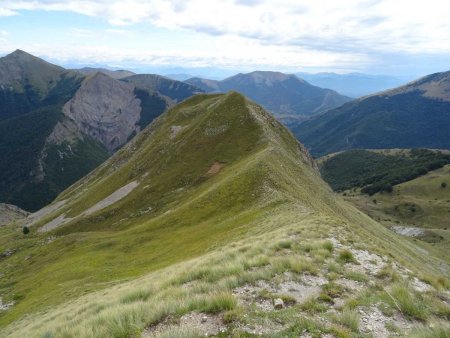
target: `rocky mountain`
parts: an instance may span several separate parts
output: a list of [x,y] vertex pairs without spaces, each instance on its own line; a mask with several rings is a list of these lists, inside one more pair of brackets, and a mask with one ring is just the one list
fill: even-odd
[[28,217],[22,225],[29,225],[31,232],[24,236],[20,225],[0,228],[0,246],[4,254],[0,260],[0,292],[4,310],[0,311],[0,336],[11,337],[142,337],[259,336],[297,337],[305,334],[347,337],[369,335],[386,338],[394,326],[396,334],[409,336],[432,325],[435,331],[447,324],[448,261],[430,246],[406,240],[380,225],[335,195],[321,179],[314,162],[305,149],[286,128],[260,106],[236,92],[195,95],[164,113],[99,167],[60,194],[54,202]]
[[72,77],[74,76],[60,67],[49,63],[20,50],[16,51],[4,57],[0,58],[0,121],[9,118],[15,117],[37,108],[39,105],[57,85],[62,77]]
[[175,102],[192,94],[194,89],[185,83],[169,80],[159,80],[152,76],[154,86],[137,86],[133,82],[117,80],[99,71],[83,77],[79,72],[69,71],[46,62],[22,51],[16,51],[0,59],[0,156],[4,159],[0,163],[0,201],[16,205],[27,210],[33,211],[47,204],[61,191],[92,170],[128,141]]
[[297,73],[296,75],[314,85],[319,87],[332,89],[344,95],[355,98],[383,91],[400,86],[410,80],[412,78],[406,77],[399,77],[383,75],[375,75],[359,73],[335,74],[337,73],[318,73],[314,74],[310,73]]
[[340,107],[314,117],[292,129],[295,134],[310,150],[315,155],[321,155],[347,149],[358,148],[378,149],[393,148],[421,148],[450,149],[450,84],[450,72],[443,72],[430,75],[398,88],[352,101]]
[[184,82],[192,84],[208,92],[225,92],[231,90],[237,91],[247,96],[262,105],[284,123],[288,125],[292,123],[303,119],[307,116],[313,115],[337,107],[350,100],[350,98],[343,96],[332,90],[320,88],[312,85],[294,75],[285,74],[277,72],[256,71],[248,74],[239,74],[220,81],[209,80],[197,78],[190,79]]

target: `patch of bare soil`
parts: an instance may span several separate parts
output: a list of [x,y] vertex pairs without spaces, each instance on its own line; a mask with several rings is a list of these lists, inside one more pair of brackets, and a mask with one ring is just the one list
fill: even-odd
[[359,308],[360,320],[360,330],[365,333],[369,333],[374,336],[372,337],[387,338],[393,335],[386,326],[387,324],[395,327],[404,332],[412,327],[411,323],[408,322],[401,314],[397,313],[394,314],[393,317],[387,317],[380,311],[376,305],[373,305],[369,308]]
[[220,171],[224,166],[224,164],[218,161],[215,161],[211,166],[208,171],[207,170],[206,176],[211,176],[216,174],[220,172]]
[[133,181],[122,187],[117,190],[110,195],[94,205],[85,211],[84,211],[82,215],[89,215],[107,207],[117,202],[126,196],[134,190],[139,184],[137,181]]
[[150,338],[153,337],[157,337],[166,331],[176,328],[181,330],[191,331],[195,331],[204,336],[214,336],[226,331],[226,327],[223,323],[223,315],[219,314],[208,314],[195,312],[191,312],[182,316],[181,318],[177,319],[170,317],[167,318],[163,321],[155,325],[148,328],[143,332],[142,337]]
[[351,263],[346,264],[346,268],[347,267],[356,272],[365,273],[372,275],[377,275],[384,266],[386,261],[380,256],[376,254],[368,252],[367,250],[360,250],[350,249],[359,264],[360,265],[356,265]]
[[327,283],[326,278],[310,275],[303,275],[297,280],[285,280],[278,284],[261,280],[256,282],[255,285],[248,284],[234,289],[233,293],[237,298],[240,304],[248,307],[255,305],[263,311],[267,312],[275,310],[272,300],[261,296],[261,293],[268,292],[274,295],[288,296],[294,299],[296,303],[301,303],[312,297],[317,297],[321,291],[321,286]]

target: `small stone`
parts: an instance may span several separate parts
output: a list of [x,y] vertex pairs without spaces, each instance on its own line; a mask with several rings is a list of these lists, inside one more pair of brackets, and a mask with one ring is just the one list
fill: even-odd
[[282,299],[280,298],[278,298],[274,300],[274,308],[277,309],[282,309],[284,307],[284,303]]
[[207,321],[208,317],[206,316],[202,316],[201,321],[203,323],[205,323]]

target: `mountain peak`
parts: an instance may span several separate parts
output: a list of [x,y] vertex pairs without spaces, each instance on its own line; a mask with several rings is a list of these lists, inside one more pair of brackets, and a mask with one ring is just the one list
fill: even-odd
[[23,86],[25,81],[34,86],[44,93],[46,92],[50,83],[54,83],[57,78],[59,78],[65,69],[59,66],[49,63],[44,60],[37,57],[22,50],[18,49],[13,52],[0,59],[0,84],[10,86]]

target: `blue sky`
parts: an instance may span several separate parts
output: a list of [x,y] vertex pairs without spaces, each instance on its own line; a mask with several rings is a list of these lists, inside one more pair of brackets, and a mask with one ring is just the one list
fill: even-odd
[[417,1],[395,0],[326,0],[318,1],[296,0],[143,0],[118,1],[113,0],[0,0],[0,54],[4,55],[18,48],[65,66],[103,65],[129,69],[167,73],[174,72],[208,73],[217,76],[254,70],[278,70],[288,72],[314,72],[325,71],[417,76],[450,69],[450,6],[448,1],[438,0]]

